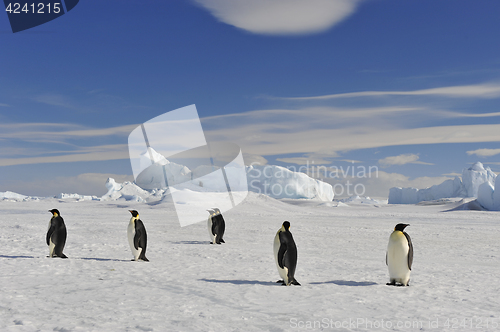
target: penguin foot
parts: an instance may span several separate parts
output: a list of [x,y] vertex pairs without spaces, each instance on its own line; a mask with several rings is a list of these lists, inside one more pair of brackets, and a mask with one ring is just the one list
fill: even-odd
[[149,262],[149,260],[145,257],[139,259],[143,261]]
[[301,284],[297,281],[294,279],[291,283],[291,284],[299,286],[301,286]]
[[387,284],[385,285],[396,286],[396,284],[395,280],[393,280],[389,283],[385,283]]
[[222,238],[220,241],[221,243],[225,243],[225,242]]
[[59,257],[65,259],[69,258],[64,254],[60,253],[62,254],[57,257]]
[[284,280],[279,280],[275,282],[277,283],[281,283],[282,286],[286,286],[286,282],[285,284]]

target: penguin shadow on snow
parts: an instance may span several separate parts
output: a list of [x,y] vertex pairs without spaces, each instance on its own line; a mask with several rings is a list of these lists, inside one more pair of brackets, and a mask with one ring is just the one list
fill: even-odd
[[370,286],[377,285],[377,283],[375,282],[364,281],[358,282],[359,281],[341,280],[332,280],[334,281],[318,282],[312,282],[309,284],[314,284],[318,285],[319,284],[335,284],[341,286],[356,286],[354,287],[361,286]]
[[174,244],[202,244],[204,245],[209,244],[209,241],[178,241],[176,242],[171,242]]
[[0,258],[16,259],[21,258],[25,258],[23,259],[30,258],[32,259],[36,257],[32,256],[17,255],[13,256],[5,255],[0,255]]
[[130,260],[117,259],[101,258],[81,257],[83,258],[79,258],[77,259],[85,260],[102,261],[107,261],[124,262],[130,262]]
[[259,285],[272,286],[279,285],[275,282],[268,281],[270,282],[268,282],[256,280],[230,280],[210,279],[202,278],[201,281],[216,283],[223,283],[239,285]]

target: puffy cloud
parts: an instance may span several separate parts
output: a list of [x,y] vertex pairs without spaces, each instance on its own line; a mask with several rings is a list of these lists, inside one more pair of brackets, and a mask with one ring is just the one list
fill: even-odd
[[337,24],[353,13],[356,9],[360,0],[194,0],[199,4],[205,8],[220,21],[250,32],[259,34],[292,35],[309,34],[323,31]]

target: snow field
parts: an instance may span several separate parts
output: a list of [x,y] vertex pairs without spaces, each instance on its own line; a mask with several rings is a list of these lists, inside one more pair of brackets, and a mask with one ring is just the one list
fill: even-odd
[[[448,211],[460,203],[421,206],[409,205],[372,205],[354,204],[337,208],[312,202],[289,204],[261,195],[250,193],[244,203],[224,214],[226,222],[225,245],[209,245],[205,222],[180,228],[173,207],[167,204],[149,205],[143,203],[86,201],[70,202],[56,199],[27,202],[1,202],[0,265],[2,269],[0,288],[0,330],[5,331],[345,331],[452,331],[496,331],[500,323],[499,258],[498,240],[500,232],[497,213],[481,211]],[[398,222],[410,223],[407,230],[413,241],[415,253],[410,287],[392,287],[384,285],[388,280],[385,252],[390,233]],[[302,286],[283,287],[274,282],[279,279],[272,252],[272,239],[284,220],[289,220],[299,254],[296,277]],[[68,239],[64,252],[70,259],[49,259],[45,238],[51,207],[60,209],[68,230]],[[148,262],[132,262],[126,234],[130,208],[138,210],[148,232]]]

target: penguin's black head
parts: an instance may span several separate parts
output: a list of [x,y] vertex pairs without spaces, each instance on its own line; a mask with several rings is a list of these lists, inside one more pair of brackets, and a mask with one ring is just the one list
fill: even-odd
[[287,231],[289,231],[290,225],[289,221],[284,221],[282,225],[283,225],[284,229]]
[[48,211],[50,212],[54,215],[52,216],[59,215],[60,215],[59,211],[57,209],[53,209]]
[[140,214],[135,210],[129,210],[129,211],[132,215],[134,218],[138,216]]
[[411,225],[409,224],[403,224],[401,223],[396,225],[394,230],[396,231],[400,231],[403,232],[406,227]]

